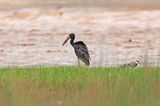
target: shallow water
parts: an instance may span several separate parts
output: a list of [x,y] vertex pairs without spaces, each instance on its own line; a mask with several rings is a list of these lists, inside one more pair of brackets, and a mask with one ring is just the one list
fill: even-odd
[[69,33],[76,33],[76,40],[83,40],[87,44],[91,58],[91,66],[117,66],[131,61],[140,60],[141,63],[140,66],[144,65],[144,60],[148,60],[148,64],[156,66],[160,65],[160,11],[156,10],[144,11],[145,10],[137,11],[109,11],[104,8],[76,8],[78,9],[72,8],[47,9],[33,8],[23,8],[25,9],[3,10],[0,11],[0,66],[25,66],[40,65],[44,66],[61,65],[78,65],[77,59],[74,53],[73,49],[69,43],[62,47],[62,43]]

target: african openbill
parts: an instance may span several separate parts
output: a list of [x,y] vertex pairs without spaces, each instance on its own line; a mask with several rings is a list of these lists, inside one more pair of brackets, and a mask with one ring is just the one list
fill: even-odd
[[85,45],[83,41],[79,41],[75,42],[74,43],[75,35],[74,33],[70,33],[69,35],[65,40],[62,45],[62,46],[66,44],[69,39],[70,39],[70,43],[73,47],[76,55],[78,59],[78,63],[80,66],[79,58],[83,63],[84,61],[85,65],[90,65],[90,61],[91,59],[90,58],[86,44]]

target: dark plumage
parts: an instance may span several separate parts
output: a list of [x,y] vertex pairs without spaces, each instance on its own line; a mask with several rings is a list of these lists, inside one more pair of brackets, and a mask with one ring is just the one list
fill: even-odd
[[70,34],[69,35],[63,43],[62,45],[66,44],[69,39],[71,39],[70,42],[70,43],[73,47],[76,55],[78,59],[78,62],[80,65],[79,60],[80,59],[83,63],[84,61],[85,65],[90,65],[90,57],[88,51],[88,47],[87,49],[86,43],[85,45],[83,41],[80,41],[74,42],[75,36],[76,35],[72,33]]

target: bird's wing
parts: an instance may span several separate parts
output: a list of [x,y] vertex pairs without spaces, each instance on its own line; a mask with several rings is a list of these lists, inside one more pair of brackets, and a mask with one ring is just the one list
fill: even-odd
[[76,43],[77,48],[76,46],[77,49],[76,49],[79,54],[78,55],[83,58],[85,57],[86,58],[89,60],[90,60],[90,56],[89,55],[87,46],[81,41],[77,42]]
[[80,45],[80,47],[82,51],[82,52],[85,56],[86,57],[89,59],[90,59],[90,56],[89,55],[87,46],[84,44],[85,45]]

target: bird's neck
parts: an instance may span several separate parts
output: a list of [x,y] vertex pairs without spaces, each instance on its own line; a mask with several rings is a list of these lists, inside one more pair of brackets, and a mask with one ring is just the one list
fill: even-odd
[[71,39],[70,42],[70,43],[73,47],[74,43],[74,39]]

